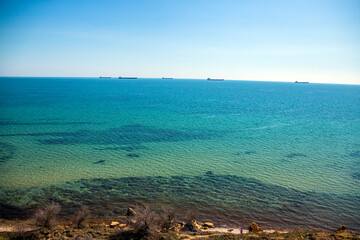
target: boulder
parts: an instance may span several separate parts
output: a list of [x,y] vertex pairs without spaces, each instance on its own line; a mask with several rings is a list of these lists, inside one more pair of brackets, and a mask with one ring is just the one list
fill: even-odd
[[194,232],[198,231],[201,227],[202,226],[198,224],[195,220],[191,220],[190,222],[186,223],[182,229],[184,231],[189,231]]
[[202,225],[203,228],[206,229],[210,228],[214,228],[214,223],[210,222],[204,222]]
[[250,231],[248,232],[256,233],[261,232],[264,230],[262,229],[254,222],[252,222],[248,229]]
[[119,222],[113,221],[112,223],[111,221],[110,227],[113,228],[118,225],[119,225]]
[[126,215],[127,216],[132,216],[136,215],[136,213],[134,209],[130,207],[131,208],[128,208]]
[[346,232],[347,231],[347,227],[344,225],[343,225],[337,229],[336,232]]

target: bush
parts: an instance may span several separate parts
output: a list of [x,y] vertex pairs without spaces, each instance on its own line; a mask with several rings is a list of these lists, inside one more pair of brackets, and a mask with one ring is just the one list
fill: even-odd
[[155,211],[155,210],[148,206],[144,206],[136,205],[133,209],[136,214],[132,216],[129,216],[127,225],[129,226],[130,230],[121,230],[111,237],[111,239],[116,240],[125,240],[133,239],[131,240],[146,239],[158,239],[162,237],[159,234],[160,231],[168,231],[171,226],[173,220],[176,214],[171,210],[164,209],[160,212]]
[[172,209],[167,208],[163,208],[161,214],[161,219],[162,223],[161,224],[161,230],[165,232],[168,232],[171,227],[173,224],[173,223],[176,218],[176,214],[174,210]]
[[88,208],[84,206],[80,206],[82,207],[75,213],[75,222],[76,228],[80,228],[84,227],[85,222],[87,221],[90,215],[90,212]]
[[162,224],[162,219],[160,215],[154,210],[151,207],[147,206],[143,206],[138,205],[134,209],[136,213],[137,214],[129,218],[128,225],[129,226],[134,229],[134,231],[144,236],[148,236],[156,234],[159,231]]
[[35,222],[36,226],[41,227],[47,228],[49,229],[55,226],[56,226],[57,222],[56,216],[61,210],[61,208],[59,204],[55,203],[51,203],[51,204],[42,208],[37,209],[37,210],[35,214]]

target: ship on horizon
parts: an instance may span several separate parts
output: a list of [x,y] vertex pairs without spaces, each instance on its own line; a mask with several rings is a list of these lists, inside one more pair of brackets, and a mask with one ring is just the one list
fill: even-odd
[[309,84],[309,82],[304,82],[306,81],[303,82],[299,81],[295,81],[295,83]]
[[162,79],[174,79],[171,77],[162,77]]
[[137,77],[123,77],[119,76],[118,79],[137,79]]
[[224,81],[224,79],[217,79],[207,78],[208,81]]
[[100,78],[110,78],[112,77],[106,76],[100,76]]

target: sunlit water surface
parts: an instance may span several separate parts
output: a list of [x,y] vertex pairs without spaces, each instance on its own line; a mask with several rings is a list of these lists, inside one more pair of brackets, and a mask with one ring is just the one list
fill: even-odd
[[162,205],[174,207],[180,211],[195,211],[200,218],[231,226],[245,224],[255,220],[266,226],[273,227],[330,229],[345,224],[356,231],[360,229],[360,86],[236,81],[212,82],[201,80],[178,80],[144,79],[131,80],[80,78],[0,78],[0,203],[4,206],[31,207],[53,201],[61,202],[66,212],[82,204],[92,206],[99,215],[109,216],[124,213],[124,209],[134,203],[148,203],[158,208]]

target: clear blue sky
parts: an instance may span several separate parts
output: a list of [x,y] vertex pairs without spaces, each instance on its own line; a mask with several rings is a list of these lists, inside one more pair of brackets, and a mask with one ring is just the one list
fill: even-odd
[[304,0],[298,1],[242,0],[119,0],[115,1],[101,0],[15,1],[0,1],[0,76],[118,76],[199,78],[216,77],[231,79],[286,81],[304,80],[314,82],[360,83],[360,0]]

